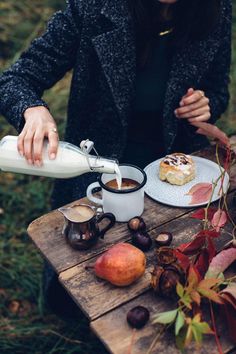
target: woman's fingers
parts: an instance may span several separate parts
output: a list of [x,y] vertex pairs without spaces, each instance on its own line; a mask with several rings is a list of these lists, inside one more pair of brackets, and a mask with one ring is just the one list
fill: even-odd
[[58,136],[55,122],[48,109],[42,106],[28,108],[24,113],[25,125],[18,139],[18,151],[27,159],[28,163],[32,164],[33,163],[37,166],[42,165],[42,158],[43,146],[44,138],[48,137],[49,141],[49,155],[51,159],[55,158],[56,156],[58,144]]
[[23,129],[21,133],[19,134],[17,142],[17,147],[18,151],[22,157],[23,155],[24,157],[24,138],[26,133],[27,132]]
[[44,137],[44,133],[39,129],[37,130],[36,130],[33,141],[33,154],[34,162],[36,166],[41,166],[42,164],[42,155],[43,147]]
[[193,94],[194,93],[194,89],[193,88],[189,88],[186,94],[183,96],[181,101],[185,98],[186,98]]
[[48,152],[50,160],[51,159],[55,159],[56,157],[57,152],[58,148],[58,144],[59,140],[57,131],[55,127],[54,128],[50,128],[49,132],[48,132],[49,148]]
[[188,119],[189,123],[191,123],[195,121],[198,122],[204,122],[209,120],[211,116],[210,109],[209,100],[205,95],[203,91],[199,90],[194,91],[191,87],[187,92],[185,96],[183,96],[180,102],[180,105],[174,112],[177,118],[184,119]]
[[200,90],[197,90],[192,93],[192,94],[187,97],[182,98],[180,102],[180,106],[188,105],[198,101],[202,98],[204,97],[204,92]]
[[178,115],[178,118],[188,118],[186,119],[197,117],[205,114],[209,114],[210,116],[210,110],[209,106],[203,106],[203,107],[193,110],[191,110],[186,113],[184,113],[180,115]]
[[23,146],[24,151],[24,155],[27,160],[29,164],[33,164],[33,158],[32,149],[33,143],[34,131],[32,131],[28,130],[24,138],[23,142],[24,148]]
[[209,111],[208,113],[203,114],[193,118],[188,119],[188,122],[192,124],[192,123],[197,122],[206,122],[210,119],[211,115]]
[[175,115],[178,117],[185,117],[187,118],[189,116],[184,116],[190,112],[194,111],[203,107],[208,107],[209,110],[209,99],[205,97],[202,97],[201,99],[196,102],[179,108],[175,110]]

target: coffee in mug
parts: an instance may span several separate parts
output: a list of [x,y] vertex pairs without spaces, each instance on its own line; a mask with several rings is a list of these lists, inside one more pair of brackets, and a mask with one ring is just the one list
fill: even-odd
[[106,183],[104,184],[109,188],[119,190],[130,189],[137,188],[140,184],[140,183],[132,179],[128,178],[122,178],[121,188],[118,188],[118,185],[116,179],[113,179],[109,181]]
[[[126,222],[135,216],[139,216],[143,213],[144,207],[144,188],[147,181],[147,177],[145,171],[136,166],[125,164],[119,165],[122,177],[122,186],[120,190],[118,187],[115,178],[112,179],[111,174],[104,173],[98,177],[98,181],[88,186],[87,191],[87,197],[90,201],[103,206],[104,213],[109,212],[115,215],[117,221],[122,222]],[[102,191],[102,198],[98,198],[94,196],[94,190],[99,187],[101,187]]]

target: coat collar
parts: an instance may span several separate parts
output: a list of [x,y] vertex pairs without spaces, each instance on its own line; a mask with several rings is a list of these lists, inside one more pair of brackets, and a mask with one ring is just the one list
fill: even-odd
[[120,27],[125,24],[131,21],[132,21],[132,19],[128,6],[128,1],[124,0],[116,0],[111,3],[111,0],[104,0],[104,2],[101,10],[101,14],[103,15],[113,23],[116,27]]

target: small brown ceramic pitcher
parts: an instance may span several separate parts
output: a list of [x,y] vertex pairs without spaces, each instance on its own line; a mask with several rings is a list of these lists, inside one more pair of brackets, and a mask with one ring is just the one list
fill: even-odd
[[[84,250],[88,249],[94,245],[98,241],[99,237],[104,238],[105,233],[114,226],[116,221],[115,216],[111,213],[105,213],[100,216],[96,216],[95,208],[85,204],[79,204],[69,207],[64,207],[57,209],[65,216],[65,223],[62,232],[70,246],[78,250]],[[109,223],[100,231],[98,224],[104,219],[108,219]]]

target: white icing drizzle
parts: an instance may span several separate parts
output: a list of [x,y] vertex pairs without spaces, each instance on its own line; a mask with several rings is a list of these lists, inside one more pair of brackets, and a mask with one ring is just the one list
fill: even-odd
[[[193,164],[189,155],[182,154],[178,154],[167,155],[164,159],[163,162],[168,165],[171,166],[176,167],[176,170],[180,170],[181,171],[185,174],[189,175],[191,173],[190,170],[192,170],[194,168]],[[174,173],[173,171],[169,171],[168,174]]]
[[181,154],[171,154],[173,155],[168,155],[163,159],[164,163],[166,163],[171,166],[177,166],[191,164],[190,156],[189,155]]

